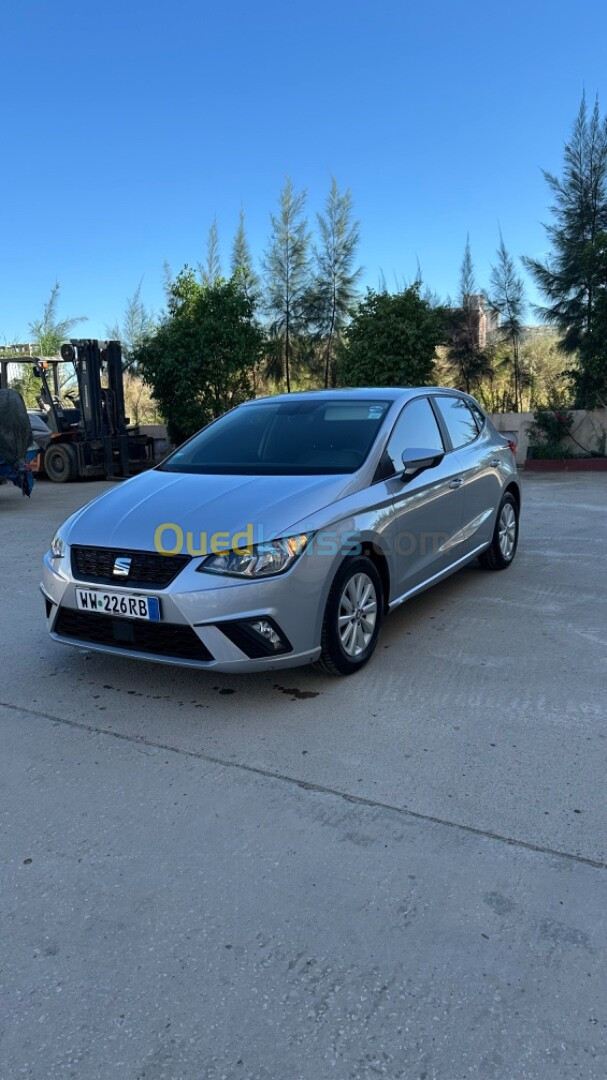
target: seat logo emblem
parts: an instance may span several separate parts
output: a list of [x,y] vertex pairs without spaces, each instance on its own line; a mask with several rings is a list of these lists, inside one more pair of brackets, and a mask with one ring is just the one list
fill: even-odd
[[113,570],[113,576],[120,577],[128,577],[130,570],[132,561],[130,557],[119,557],[115,559]]

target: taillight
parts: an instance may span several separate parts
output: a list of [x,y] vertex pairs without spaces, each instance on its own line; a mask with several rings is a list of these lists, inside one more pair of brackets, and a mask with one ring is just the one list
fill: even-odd
[[515,441],[511,439],[507,440],[509,448],[511,451],[514,457],[516,457],[517,445]]

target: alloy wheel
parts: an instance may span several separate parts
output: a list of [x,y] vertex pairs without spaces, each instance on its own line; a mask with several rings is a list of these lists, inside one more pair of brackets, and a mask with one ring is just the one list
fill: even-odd
[[498,531],[498,541],[499,547],[502,557],[506,560],[510,560],[514,552],[516,541],[517,523],[515,510],[511,503],[506,503],[503,507],[500,515]]
[[354,658],[363,653],[372,638],[377,618],[377,597],[374,583],[366,573],[360,571],[347,580],[340,598],[338,610],[338,632],[342,648],[348,656]]

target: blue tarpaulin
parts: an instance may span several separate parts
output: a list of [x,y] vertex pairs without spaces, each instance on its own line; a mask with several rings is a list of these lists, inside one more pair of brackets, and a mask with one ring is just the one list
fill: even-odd
[[28,452],[27,461],[17,469],[4,463],[1,459],[0,462],[0,479],[10,480],[13,484],[21,489],[24,495],[30,496],[34,483],[34,477],[29,464],[39,453],[38,447]]

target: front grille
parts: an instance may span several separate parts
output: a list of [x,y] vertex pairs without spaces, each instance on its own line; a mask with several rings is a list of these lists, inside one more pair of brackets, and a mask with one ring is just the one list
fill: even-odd
[[123,618],[117,619],[107,615],[83,612],[73,609],[60,607],[53,630],[59,635],[126,650],[134,650],[169,657],[202,661],[212,660],[213,656],[189,626],[159,622],[151,622]]
[[[177,575],[190,560],[189,555],[164,555],[154,552],[131,551],[122,549],[82,546],[74,545],[71,550],[72,574],[76,579],[92,583],[127,586],[132,585],[140,588],[167,587]],[[117,557],[128,557],[132,560],[129,574],[125,577],[117,577],[112,574],[115,561]]]

